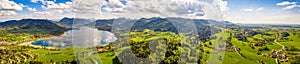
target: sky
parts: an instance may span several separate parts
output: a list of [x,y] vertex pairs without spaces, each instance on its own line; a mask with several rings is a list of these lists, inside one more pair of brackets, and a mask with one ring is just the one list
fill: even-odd
[[235,23],[243,23],[266,24],[300,24],[300,0],[0,0],[0,21],[15,20],[27,18],[39,19],[43,19],[58,20],[64,17],[81,18],[103,19],[118,18],[122,17],[123,18],[132,18],[136,19],[140,18],[163,17],[179,17],[186,18],[207,19],[211,19],[221,21],[229,21]]
[[228,6],[230,10],[228,10],[228,16],[227,20],[237,23],[252,23],[256,24],[260,23],[269,24],[300,24],[300,0],[227,0],[228,4],[229,2]]

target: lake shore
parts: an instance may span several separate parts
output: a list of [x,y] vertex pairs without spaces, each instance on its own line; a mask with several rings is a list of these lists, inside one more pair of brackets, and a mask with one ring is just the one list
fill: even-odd
[[29,46],[35,48],[40,48],[53,49],[58,49],[55,47],[41,46],[39,45],[33,45],[32,42],[36,42],[36,41],[48,39],[53,38],[59,38],[64,36],[67,34],[63,34],[59,36],[53,36],[49,37],[41,38],[31,41],[18,44],[20,46]]

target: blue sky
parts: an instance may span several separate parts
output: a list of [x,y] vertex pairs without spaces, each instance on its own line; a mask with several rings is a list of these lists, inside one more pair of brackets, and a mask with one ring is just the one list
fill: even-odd
[[[300,24],[300,19],[298,19],[300,16],[300,0],[225,0],[226,1],[223,1],[229,3],[226,5],[228,10],[225,12],[228,12],[225,17],[224,20],[230,21],[236,23],[275,23],[273,24],[280,23],[291,23],[289,24],[295,23]],[[99,2],[104,5],[103,6],[95,7],[99,9],[89,9],[92,10],[96,10],[101,9],[102,14],[103,13],[107,13],[109,12],[108,16],[112,15],[113,16],[118,16],[123,15],[118,13],[121,13],[125,12],[135,16],[139,16],[133,14],[141,14],[136,12],[143,12],[142,15],[143,17],[147,15],[155,17],[156,16],[160,16],[160,14],[164,16],[181,16],[179,15],[185,16],[181,14],[178,14],[178,12],[183,13],[188,13],[185,15],[189,16],[194,14],[197,15],[207,15],[212,12],[206,12],[204,13],[205,10],[199,10],[195,7],[198,2],[194,5],[188,4],[185,3],[193,3],[197,0],[173,0],[177,2],[176,3],[180,2],[187,6],[188,10],[192,7],[193,7],[192,13],[191,11],[185,11],[183,10],[187,10],[182,8],[174,10],[169,11],[168,9],[171,7],[177,8],[174,6],[170,6],[172,5],[167,6],[168,3],[159,0],[157,1],[142,2],[142,4],[138,4],[141,2],[129,2],[126,0],[104,0]],[[62,12],[64,14],[69,11],[70,11],[69,7],[71,7],[66,3],[68,2],[72,3],[69,5],[73,4],[72,0],[46,0],[54,2],[52,5],[45,4],[45,3],[49,3],[44,0],[8,0],[14,2],[19,5],[21,5],[21,4],[25,6],[22,10],[14,11],[19,16],[28,14],[41,13],[49,12],[54,13]],[[174,15],[167,15],[163,13],[172,14],[171,12],[175,12],[174,13]],[[93,4],[89,2],[85,5]],[[27,8],[36,9],[34,10],[30,10]],[[161,5],[161,3],[165,4],[167,5]],[[129,15],[128,14],[126,15],[125,13],[125,17]],[[145,4],[149,5],[151,6],[146,6]],[[80,12],[83,9],[79,9]],[[0,20],[5,20],[1,18],[0,18]],[[221,1],[219,0],[213,0],[216,1]],[[157,13],[152,13],[154,12],[159,12]],[[146,7],[150,7],[151,8],[146,8]],[[141,9],[136,9],[136,8],[140,8]],[[45,6],[44,8],[41,6]],[[277,5],[280,4],[281,2],[281,5]],[[152,8],[155,7],[156,9]],[[146,9],[146,12],[145,11],[144,9]],[[150,11],[148,10],[147,9],[150,9]],[[114,15],[118,14],[120,15]],[[150,3],[152,4],[147,4]],[[133,7],[136,6],[138,7]],[[129,13],[132,12],[134,13]],[[109,14],[112,13],[114,14]]]
[[[39,1],[35,3],[33,2],[30,1],[32,0],[11,0],[18,4],[24,4],[24,5],[32,8],[36,8],[38,12],[39,11],[43,11],[42,7],[40,7],[44,4],[43,3]],[[58,4],[59,3],[71,2],[73,0],[55,0],[55,2],[56,3]],[[22,10],[24,11],[18,11],[18,13],[22,14],[31,13],[29,10],[25,9]],[[54,0],[47,0],[48,1],[54,1]]]
[[[227,0],[228,2],[228,6],[230,10],[229,9],[228,13],[229,11],[228,16],[233,17],[238,17],[238,19],[233,18],[231,21],[239,23],[275,23],[273,24],[280,23],[286,23],[288,22],[292,24],[293,23],[298,23],[300,22],[298,18],[295,17],[298,17],[299,17],[300,13],[300,7],[296,7],[291,9],[285,10],[282,8],[293,5],[293,4],[288,5],[284,6],[280,6],[276,5],[279,3],[286,2],[296,2],[296,4],[294,4],[299,6],[300,2],[300,0]],[[245,9],[251,9],[254,11],[245,11]],[[254,10],[258,9],[261,8],[263,9],[259,11],[256,11]],[[263,17],[269,17],[268,19],[264,19]],[[294,17],[294,18],[285,18],[283,17]],[[283,19],[277,19],[281,17]],[[249,19],[253,19],[254,20],[249,20]],[[270,20],[270,19],[274,19],[275,20]],[[286,20],[287,21],[282,21],[282,20]],[[252,21],[255,20],[257,21]],[[277,16],[279,17],[276,17]]]

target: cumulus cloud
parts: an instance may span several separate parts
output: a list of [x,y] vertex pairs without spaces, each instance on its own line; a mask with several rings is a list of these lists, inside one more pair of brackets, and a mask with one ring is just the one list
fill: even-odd
[[74,15],[70,14],[64,14],[58,13],[54,14],[50,12],[46,11],[41,11],[43,12],[33,12],[30,14],[21,14],[15,15],[5,16],[1,16],[0,18],[0,22],[3,22],[9,20],[17,20],[29,18],[36,19],[43,19],[56,20],[54,21],[59,20],[65,17],[74,17]]
[[198,18],[202,18],[204,17],[210,19],[216,19],[220,20],[224,18],[224,17],[222,16],[226,14],[228,9],[227,6],[228,3],[226,1],[220,0],[205,1],[191,0],[127,0],[127,4],[124,8],[126,9],[124,10],[123,8],[123,13],[118,14],[118,16],[122,16],[123,15],[128,16],[125,14],[143,14],[141,15],[137,15],[144,17],[148,15],[152,15],[162,17],[179,17]]
[[[191,1],[174,1],[160,0],[142,1],[129,0],[128,3],[127,8],[128,8],[130,12],[138,13],[151,14],[158,14],[162,16],[166,16],[170,15],[174,16],[176,14],[181,14],[179,15],[187,14],[191,14],[195,12],[203,12],[202,10],[202,6],[201,6],[197,4],[194,3],[196,2],[189,0]],[[190,7],[190,9],[186,8],[189,7]],[[191,5],[194,4],[196,5]],[[171,7],[172,6],[174,7]],[[182,11],[179,11],[180,10]]]
[[77,13],[99,13],[101,6],[103,6],[104,1],[102,0],[73,0],[73,11]]
[[257,9],[256,10],[256,11],[260,11],[264,9],[265,8],[261,7]]
[[27,7],[27,6],[23,4],[18,4],[22,7]]
[[288,6],[282,9],[287,10],[292,9],[296,7],[298,5],[292,5]]
[[43,15],[55,13],[56,15],[60,15],[63,16],[70,13],[70,14],[75,13],[75,17],[83,17],[100,19],[103,18],[116,18],[120,17],[131,18],[137,19],[135,18],[140,18],[147,17],[145,18],[154,17],[172,17],[193,18],[210,19],[219,20],[224,20],[228,10],[229,10],[227,5],[228,5],[227,1],[221,0],[124,0],[126,1],[126,5],[125,6],[124,2],[120,2],[120,0],[111,0],[107,1],[101,0],[72,0],[72,2],[59,3],[55,3],[55,1],[35,0],[30,0],[33,2],[41,2],[43,3],[42,8],[45,12],[36,12],[33,14],[43,14]]
[[31,0],[31,2],[36,3],[40,0]]
[[228,2],[227,1],[219,0],[217,1],[219,1],[219,5],[221,12],[225,13],[223,14],[227,13],[227,12],[229,9],[227,5],[228,5]]
[[24,8],[20,5],[15,3],[15,2],[7,0],[0,0],[0,16],[13,15],[17,14],[16,13],[15,11],[22,11],[23,9]]
[[298,7],[300,7],[300,5],[297,5],[297,2],[291,2],[285,1],[283,2],[275,4],[278,6],[287,6],[282,9],[284,10],[288,10]]
[[104,2],[104,6],[103,10],[109,12],[116,13],[120,13],[125,11],[123,10],[125,6],[121,1],[117,0],[109,0],[109,2]]
[[40,3],[45,4],[48,2],[46,1],[52,1],[56,2],[56,0],[29,0],[34,3],[42,2]]
[[237,16],[240,18],[231,18],[230,21],[237,23],[251,23],[258,24],[256,23],[271,24],[300,24],[299,20],[300,21],[299,16],[300,18],[300,15],[298,14],[285,14],[281,15],[267,15],[252,17],[254,16]]
[[46,5],[42,5],[42,9],[48,11],[56,11],[61,13],[66,12],[71,12],[72,10],[72,2],[59,3],[57,4],[53,1],[47,1],[47,4]]
[[0,16],[5,16],[16,15],[16,12],[14,11],[0,11]]
[[243,11],[250,12],[254,11],[252,10],[254,9],[243,9]]
[[263,10],[265,8],[261,7],[260,8],[254,9],[249,8],[247,9],[243,9],[240,11],[250,12],[257,11],[255,12]]
[[278,3],[275,5],[280,6],[291,5],[295,5],[296,3],[297,2],[293,2],[283,1],[285,2]]
[[28,7],[27,9],[32,12],[36,12],[37,11],[36,8],[32,8]]
[[0,0],[0,5],[1,3],[0,8],[0,10],[6,10],[17,11],[21,11],[22,10],[22,6],[19,5],[12,1],[6,0]]
[[47,11],[43,11],[45,12],[34,12],[35,14],[42,15],[51,15],[51,13]]

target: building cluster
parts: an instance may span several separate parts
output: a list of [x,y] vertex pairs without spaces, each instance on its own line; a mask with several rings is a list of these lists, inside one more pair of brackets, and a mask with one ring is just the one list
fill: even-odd
[[262,54],[262,56],[267,57],[276,58],[277,60],[275,61],[284,62],[289,62],[287,61],[291,60],[291,58],[287,56],[287,52],[283,50],[279,50],[277,51],[273,49],[271,52],[271,54]]

